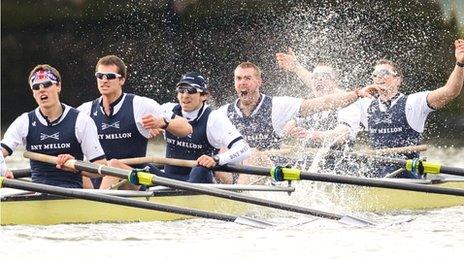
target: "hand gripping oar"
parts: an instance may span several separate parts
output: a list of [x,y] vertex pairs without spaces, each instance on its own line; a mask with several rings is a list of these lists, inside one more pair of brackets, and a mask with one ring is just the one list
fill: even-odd
[[0,187],[6,187],[37,192],[58,195],[68,197],[112,204],[159,211],[184,215],[231,222],[254,227],[263,228],[274,226],[273,224],[263,221],[242,216],[237,216],[210,212],[199,210],[166,205],[147,201],[140,201],[132,199],[108,195],[103,194],[99,194],[83,191],[59,187],[36,183],[27,182],[18,180],[8,179],[0,176]]
[[[365,226],[376,225],[372,222],[354,217],[338,214],[316,210],[284,203],[267,200],[239,193],[208,187],[208,188],[196,184],[160,177],[150,173],[135,170],[128,170],[110,167],[77,160],[68,160],[65,165],[67,168],[97,173],[127,179],[134,184],[152,185],[156,184],[184,190],[191,191],[212,196],[268,207],[283,210],[320,217],[330,219],[337,220],[342,223],[357,226]],[[52,164],[56,164],[56,157],[25,151],[24,157],[39,161],[46,162]]]
[[327,182],[374,187],[386,188],[404,190],[450,195],[459,196],[464,196],[464,190],[460,189],[440,187],[436,187],[428,185],[419,184],[415,184],[393,181],[382,179],[366,178],[326,174],[307,172],[296,169],[279,167],[268,168],[230,164],[230,165],[221,166],[216,168],[217,170],[229,172],[236,172],[254,175],[269,176],[273,177],[276,181],[293,180],[307,180]]

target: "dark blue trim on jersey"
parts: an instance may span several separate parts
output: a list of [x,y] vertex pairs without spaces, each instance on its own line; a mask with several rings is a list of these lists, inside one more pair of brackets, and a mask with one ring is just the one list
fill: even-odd
[[1,142],[0,146],[6,150],[8,150],[6,151],[10,154],[8,155],[12,155],[13,151],[13,150],[6,145],[2,143]]
[[102,155],[97,157],[88,161],[93,162],[100,160],[105,159],[106,159],[106,155],[104,154]]
[[229,150],[233,145],[234,144],[240,140],[244,139],[242,138],[244,137],[240,136],[238,137],[232,141],[231,141],[227,147]]

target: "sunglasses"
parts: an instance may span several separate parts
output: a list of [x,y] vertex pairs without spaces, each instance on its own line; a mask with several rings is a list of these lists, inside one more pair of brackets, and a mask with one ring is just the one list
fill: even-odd
[[33,90],[40,90],[41,87],[46,88],[48,88],[54,84],[55,83],[51,81],[47,81],[45,82],[37,83],[32,85],[31,88]]
[[378,69],[380,70],[376,70],[372,73],[372,77],[380,77],[393,76],[397,76],[397,73],[391,71],[387,69]]
[[96,72],[95,75],[95,77],[101,80],[105,78],[108,80],[111,80],[122,77],[122,75],[115,73],[108,73]]
[[197,88],[190,86],[180,86],[182,87],[177,87],[176,89],[177,93],[183,93],[187,92],[189,94],[195,94],[199,92],[202,93],[203,91]]

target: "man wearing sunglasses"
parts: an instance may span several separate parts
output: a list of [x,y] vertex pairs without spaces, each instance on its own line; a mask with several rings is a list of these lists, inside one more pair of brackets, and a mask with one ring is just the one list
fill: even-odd
[[[379,97],[376,99],[362,99],[350,106],[352,115],[349,121],[347,121],[348,125],[358,128],[362,124],[367,131],[372,145],[375,149],[399,147],[416,145],[421,142],[421,135],[424,130],[427,117],[430,113],[443,107],[459,95],[461,91],[464,80],[464,39],[455,40],[455,52],[456,64],[445,85],[442,87],[432,91],[426,91],[405,95],[399,91],[404,76],[398,65],[389,60],[383,59],[377,62],[372,73],[372,86],[376,86],[379,90]],[[398,166],[386,165],[373,171],[373,175],[382,177],[397,170]],[[421,178],[420,174],[402,171],[397,177],[408,178]],[[409,158],[415,158],[419,157],[419,153],[410,153],[398,156]]]
[[[310,146],[319,146],[326,140],[336,141],[337,145],[343,144],[345,139],[349,134],[341,124],[345,124],[343,118],[349,115],[345,107],[337,111],[331,110],[322,111],[305,117],[299,115],[285,125],[283,132],[293,137],[308,139]],[[341,88],[338,74],[333,67],[325,63],[318,63],[312,71],[306,70],[298,61],[296,55],[290,47],[287,53],[277,53],[276,57],[279,67],[285,70],[296,74],[311,91],[310,95],[313,97],[319,97],[336,93],[340,93],[344,92]]]
[[[96,123],[101,144],[107,156],[110,165],[116,167],[120,166],[120,162],[112,159],[117,159],[137,157],[142,157],[146,155],[147,149],[148,139],[155,136],[164,131],[171,133],[177,136],[186,136],[192,132],[192,128],[185,119],[166,112],[163,109],[157,102],[151,99],[128,93],[123,92],[123,86],[127,77],[127,73],[126,66],[120,58],[114,55],[109,55],[99,59],[96,65],[95,75],[98,89],[102,96],[92,101],[82,104],[78,109],[89,115]],[[108,188],[119,180],[113,177],[104,177],[103,180],[96,179],[92,181],[94,188]],[[135,166],[140,168],[144,166]]]
[[[34,98],[38,105],[36,109],[20,116],[10,125],[1,143],[2,154],[6,156],[10,155],[18,145],[25,145],[28,151],[41,153],[58,157],[57,166],[30,160],[32,182],[70,188],[83,188],[82,175],[61,168],[67,160],[75,158],[82,161],[84,155],[89,161],[101,164],[106,164],[105,154],[99,142],[96,126],[90,117],[67,105],[60,102],[61,80],[60,73],[54,68],[49,65],[38,65],[32,70],[28,79]],[[9,178],[13,178],[11,172],[4,175]]]
[[[259,91],[262,84],[261,69],[251,62],[243,62],[237,66],[234,72],[234,85],[238,98],[232,103],[222,106],[219,110],[227,116],[242,134],[252,148],[256,148],[254,156],[257,159],[255,163],[261,165],[271,163],[257,150],[263,150],[275,148],[280,148],[283,132],[283,128],[285,124],[299,113],[304,117],[320,111],[342,107],[347,105],[355,101],[361,97],[366,97],[376,92],[376,87],[370,86],[355,91],[338,93],[310,99],[302,99],[290,97],[271,97],[263,94]],[[239,183],[248,183],[251,177],[247,175],[241,175],[239,178]]]
[[[182,76],[176,87],[178,103],[167,103],[162,106],[167,110],[178,116],[187,119],[193,128],[192,134],[185,137],[180,137],[168,132],[165,133],[166,146],[166,157],[190,160],[196,160],[199,165],[193,168],[179,167],[166,165],[163,172],[152,166],[149,171],[158,175],[174,179],[196,183],[213,183],[213,174],[210,168],[229,163],[240,162],[250,155],[250,148],[239,132],[233,125],[228,118],[219,112],[212,109],[206,102],[208,98],[208,85],[206,79],[201,75],[195,72],[191,72]],[[229,148],[226,152],[218,154],[220,148],[225,148]]]

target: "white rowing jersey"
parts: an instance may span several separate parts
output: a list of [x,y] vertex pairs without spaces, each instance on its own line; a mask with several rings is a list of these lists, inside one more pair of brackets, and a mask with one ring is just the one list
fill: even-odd
[[[81,147],[82,152],[86,158],[90,161],[101,159],[105,157],[103,150],[98,140],[98,136],[96,127],[92,119],[87,115],[83,113],[78,113],[75,125],[74,134]],[[38,122],[29,123],[28,113],[23,113],[11,124],[7,130],[1,143],[1,146],[8,151],[10,155],[19,146],[25,146],[27,142],[27,136],[29,132],[29,126],[33,127],[37,126]],[[36,119],[44,126],[49,126],[47,120],[43,117],[38,108],[37,107],[34,111]],[[66,117],[66,116],[72,107],[64,104],[64,110],[62,115],[58,121],[53,123],[53,125],[59,125]],[[59,139],[59,135],[53,134],[48,134],[41,139]]]
[[280,140],[283,134],[283,129],[286,123],[294,117],[299,112],[303,99],[283,96],[284,97],[272,97],[261,94],[260,100],[250,116],[245,118],[238,106],[239,98],[232,104],[228,104],[221,106],[218,110],[229,118],[232,122],[242,134],[251,147],[262,149],[276,148],[280,146]]
[[[142,122],[142,117],[151,114],[156,117],[163,117],[172,118],[172,113],[164,110],[159,103],[150,98],[134,95],[132,105],[133,103],[133,114],[136,126],[140,134],[148,139],[150,136],[149,131],[143,127]],[[126,98],[128,94],[124,93],[121,98],[116,101],[111,105],[112,109],[112,115],[116,115],[120,110],[123,105]],[[97,114],[95,111],[91,112],[92,108],[92,101],[83,104],[77,108],[79,110],[83,112],[88,115]],[[99,105],[100,112],[104,114],[103,108]],[[101,96],[98,100],[98,103],[101,104],[102,98]]]
[[[228,118],[226,117],[220,112],[216,110],[211,110],[209,113],[206,124],[206,137],[209,144],[216,149],[225,148],[229,148],[226,152],[218,154],[219,160],[219,165],[223,165],[229,163],[233,163],[240,162],[250,155],[250,148],[240,133]],[[202,114],[209,110],[209,106],[205,104],[202,108],[191,112],[187,112],[182,110],[179,114],[190,122],[195,122],[202,118]],[[175,103],[167,103],[162,105],[166,111],[176,111],[175,108],[179,104]],[[193,135],[187,135],[186,139],[187,139]],[[201,127],[198,131],[204,131]]]
[[[435,111],[427,104],[427,96],[429,91],[415,93],[407,96],[405,107],[405,113],[407,122],[412,129],[420,133],[423,133],[427,117],[429,113]],[[369,128],[369,117],[368,110],[374,100],[371,98],[362,98],[348,106],[344,110],[344,117],[342,121],[343,122],[350,126],[354,133],[360,131],[361,124],[367,131]],[[390,104],[390,109],[405,95],[400,93],[397,97],[392,100]],[[380,111],[388,111],[386,105],[378,99]]]

